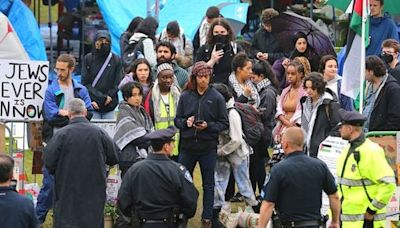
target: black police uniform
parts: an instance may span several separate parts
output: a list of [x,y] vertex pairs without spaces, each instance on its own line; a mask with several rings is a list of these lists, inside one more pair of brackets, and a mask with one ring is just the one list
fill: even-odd
[[267,201],[275,203],[275,207],[278,211],[278,213],[284,227],[319,227],[318,223],[322,220],[320,212],[322,199],[322,191],[329,195],[337,192],[337,189],[334,178],[325,163],[315,158],[306,156],[303,151],[296,151],[287,155],[285,159],[274,166],[271,171],[271,174],[263,190],[264,194],[263,199]]
[[[198,192],[194,186],[189,172],[181,165],[168,158],[165,154],[157,153],[149,153],[147,158],[134,164],[127,172],[122,181],[118,196],[118,205],[120,209],[126,216],[130,216],[133,208],[135,211],[133,216],[139,219],[140,223],[140,227],[176,227],[178,224],[172,224],[170,219],[173,215],[173,210],[179,209],[180,213],[182,213],[188,218],[193,217],[196,211],[197,204]],[[153,140],[172,138],[177,129],[166,128],[149,134],[146,138]]]

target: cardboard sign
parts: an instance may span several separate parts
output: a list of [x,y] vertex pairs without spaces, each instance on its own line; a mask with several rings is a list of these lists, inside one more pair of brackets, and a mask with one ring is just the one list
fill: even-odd
[[43,120],[42,110],[42,106],[46,89],[48,85],[48,79],[49,65],[47,61],[32,61],[8,60],[0,59],[0,119],[9,120]]

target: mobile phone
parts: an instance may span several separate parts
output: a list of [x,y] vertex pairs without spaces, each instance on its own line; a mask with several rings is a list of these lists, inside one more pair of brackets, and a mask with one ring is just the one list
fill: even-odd
[[197,126],[202,124],[206,121],[203,120],[198,120],[194,122],[195,123],[193,124]]
[[215,47],[216,51],[223,50],[223,49],[225,45],[222,43],[217,43],[215,44],[216,48]]

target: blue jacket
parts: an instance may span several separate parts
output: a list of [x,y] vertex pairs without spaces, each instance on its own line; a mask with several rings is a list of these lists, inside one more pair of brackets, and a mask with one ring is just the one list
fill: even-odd
[[26,197],[20,195],[11,187],[0,187],[0,221],[1,227],[26,228],[35,228],[39,226],[39,224],[35,214],[34,207],[32,201]]
[[398,41],[399,41],[399,34],[398,34],[396,26],[393,20],[389,15],[386,14],[382,17],[370,17],[370,25],[369,29],[370,37],[370,43],[368,47],[367,46],[366,54],[367,56],[372,55],[379,55],[381,52],[381,46],[384,40],[389,39],[394,39]]
[[[218,91],[210,86],[202,96],[197,93],[197,91],[189,90],[183,92],[179,100],[175,121],[175,126],[180,129],[180,150],[186,151],[188,150],[198,152],[206,152],[211,149],[215,149],[218,144],[218,136],[221,131],[228,129],[229,125],[228,115],[224,99]],[[203,120],[207,122],[207,128],[202,131],[197,131],[192,126],[191,128],[187,127],[186,120],[193,115],[195,120]]]
[[[68,124],[69,120],[68,117],[58,115],[59,109],[63,109],[65,105],[64,91],[60,87],[57,80],[53,80],[53,82],[49,86],[46,91],[43,106],[43,114],[45,122],[44,124],[42,133],[45,141],[52,136],[52,127],[62,127]],[[74,97],[79,98],[83,100],[88,111],[87,118],[90,120],[92,116],[92,111],[94,110],[91,104],[91,100],[87,88],[77,82],[73,79],[72,81],[74,90]]]

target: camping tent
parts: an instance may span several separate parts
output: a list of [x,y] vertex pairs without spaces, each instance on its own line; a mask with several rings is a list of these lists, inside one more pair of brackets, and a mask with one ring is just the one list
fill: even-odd
[[13,27],[6,16],[0,12],[0,59],[13,59],[28,60],[29,58],[27,53],[21,43]]

